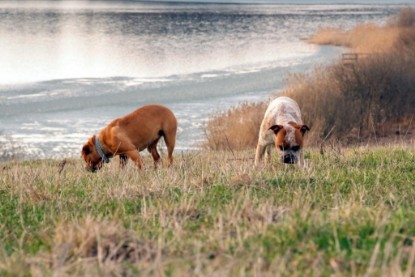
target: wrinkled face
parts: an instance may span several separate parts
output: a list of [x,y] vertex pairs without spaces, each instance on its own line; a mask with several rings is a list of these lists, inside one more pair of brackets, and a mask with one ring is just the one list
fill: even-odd
[[94,172],[98,170],[102,167],[103,162],[96,149],[94,140],[96,136],[92,136],[83,147],[82,150],[82,156],[84,159],[86,163],[86,169],[91,172]]
[[284,125],[274,125],[269,129],[274,132],[275,136],[274,140],[277,151],[279,153],[280,161],[287,164],[294,164],[298,162],[301,154],[303,143],[303,138],[305,133],[310,130],[308,126],[304,125],[299,125],[293,122],[289,122],[288,124]]

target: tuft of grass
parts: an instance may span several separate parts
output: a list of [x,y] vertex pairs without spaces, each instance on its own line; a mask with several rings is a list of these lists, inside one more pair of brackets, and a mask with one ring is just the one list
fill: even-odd
[[[61,161],[36,161],[4,162],[0,164],[0,275],[119,275],[218,276],[241,275],[291,276],[320,275],[411,275],[415,266],[415,228],[413,223],[415,219],[415,149],[413,144],[387,147],[374,147],[306,149],[307,165],[304,169],[277,163],[258,168],[253,168],[253,151],[202,151],[177,156],[173,167],[138,171],[131,163],[122,171],[114,161],[95,175],[84,171],[82,161],[78,160],[67,161],[62,169]],[[145,164],[151,165],[150,157],[144,157]]]

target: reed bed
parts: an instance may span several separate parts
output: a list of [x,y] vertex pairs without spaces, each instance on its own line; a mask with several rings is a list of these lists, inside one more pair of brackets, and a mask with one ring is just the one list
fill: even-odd
[[[311,129],[306,136],[307,144],[317,146],[326,143],[333,143],[347,145],[375,142],[399,142],[413,139],[415,135],[415,69],[415,12],[412,8],[404,8],[400,14],[392,18],[386,26],[377,26],[373,24],[366,24],[358,26],[349,31],[335,30],[323,30],[311,39],[313,43],[337,45],[349,47],[355,58],[350,61],[339,59],[330,65],[317,67],[311,73],[287,75],[285,88],[278,94],[288,96],[297,101],[301,109],[303,120]],[[251,149],[255,147],[260,124],[267,103],[253,104],[245,103],[212,118],[206,126],[207,141],[206,147],[210,149]],[[250,120],[250,124],[237,124]],[[238,128],[231,128],[234,124]]]
[[260,102],[262,103],[244,103],[234,107],[225,112],[216,114],[210,118],[205,127],[205,135],[206,139],[202,146],[205,148],[213,150],[244,150],[252,148],[256,146],[258,139],[259,129],[267,106],[266,103]]

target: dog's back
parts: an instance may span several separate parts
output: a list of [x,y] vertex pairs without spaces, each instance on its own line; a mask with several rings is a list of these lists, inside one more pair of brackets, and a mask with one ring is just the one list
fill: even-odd
[[265,123],[268,123],[263,127],[267,129],[273,125],[278,124],[282,124],[280,125],[286,124],[291,121],[291,122],[295,122],[298,124],[302,124],[301,114],[300,109],[297,103],[292,99],[288,97],[283,96],[275,99],[270,103],[265,113],[264,118]]

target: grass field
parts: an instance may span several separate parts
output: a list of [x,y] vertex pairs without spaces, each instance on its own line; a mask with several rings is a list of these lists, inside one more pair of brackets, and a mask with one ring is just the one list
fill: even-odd
[[[296,167],[279,164],[258,168],[253,167],[253,151],[241,152],[198,152],[187,154],[176,154],[175,164],[170,168],[136,170],[131,162],[125,170],[119,170],[116,159],[97,174],[85,172],[81,160],[57,161],[27,161],[0,163],[0,275],[22,275],[47,276],[53,275],[216,276],[324,276],[333,275],[380,276],[414,276],[415,256],[415,148],[413,144],[407,146],[312,149],[306,150],[307,168],[300,170]],[[145,165],[152,165],[146,156]]]

